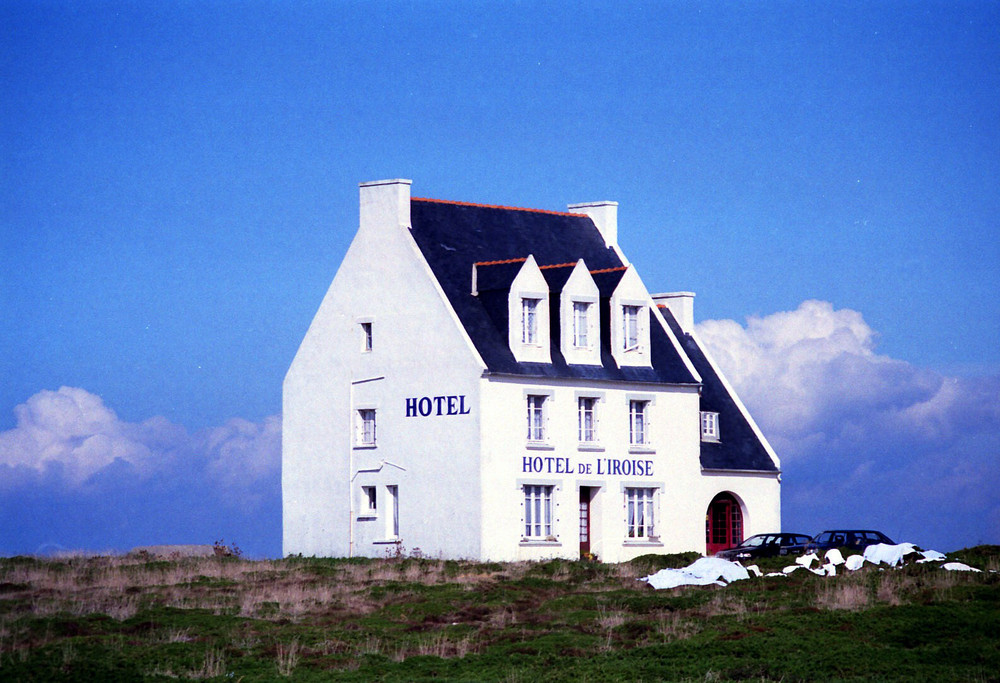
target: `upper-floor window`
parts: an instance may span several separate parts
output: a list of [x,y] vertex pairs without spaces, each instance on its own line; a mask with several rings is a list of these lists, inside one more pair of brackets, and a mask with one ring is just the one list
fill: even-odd
[[717,441],[720,439],[719,420],[719,414],[715,412],[702,411],[701,414],[701,436],[703,441]]
[[629,403],[629,415],[630,419],[629,428],[630,439],[629,443],[632,445],[645,445],[649,443],[649,429],[648,410],[649,402],[640,400],[631,400]]
[[581,443],[591,443],[597,441],[597,424],[596,407],[598,399],[593,397],[579,397],[578,402],[578,438]]
[[522,312],[521,320],[522,326],[522,342],[526,344],[539,344],[538,325],[538,310],[540,299],[532,298],[521,298]]
[[640,336],[639,317],[641,306],[633,305],[625,305],[621,307],[623,313],[622,320],[623,324],[622,347],[624,351],[631,351],[639,348]]
[[590,310],[591,304],[587,302],[573,302],[573,343],[576,348],[586,348],[590,345],[589,340]]
[[546,396],[542,395],[527,395],[527,439],[530,441],[544,441],[546,437],[545,422],[545,408]]
[[373,330],[371,322],[362,322],[360,324],[362,336],[362,352],[370,352],[373,348]]
[[376,446],[376,409],[361,409],[357,411],[357,432],[356,443],[360,446]]

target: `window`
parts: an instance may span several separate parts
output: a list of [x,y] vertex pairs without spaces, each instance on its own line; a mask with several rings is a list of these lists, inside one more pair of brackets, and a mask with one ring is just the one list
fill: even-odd
[[648,401],[634,400],[629,401],[630,418],[629,431],[631,445],[649,445],[649,438]]
[[362,504],[363,508],[362,513],[367,513],[373,515],[377,513],[377,501],[376,486],[362,486]]
[[639,348],[639,314],[641,307],[636,305],[622,305],[623,313],[623,334],[622,338],[624,351],[631,351]]
[[399,513],[398,486],[394,485],[386,486],[388,507],[386,534],[389,539],[395,539],[399,537]]
[[525,539],[548,539],[552,537],[552,497],[553,485],[524,485],[523,489],[524,495],[524,507]]
[[360,446],[376,446],[376,409],[361,409],[357,411],[358,416],[357,439],[356,443]]
[[361,322],[360,326],[362,334],[362,352],[368,352],[372,351],[373,345],[373,331],[371,322]]
[[654,512],[654,500],[655,488],[625,488],[627,539],[647,539],[655,537]]
[[573,342],[575,347],[580,348],[585,348],[589,347],[588,336],[589,316],[590,304],[586,302],[573,302]]
[[522,343],[529,344],[538,344],[538,329],[537,312],[540,299],[530,298],[522,298]]
[[546,437],[545,428],[545,416],[544,405],[547,397],[543,395],[527,395],[527,439],[530,441],[544,441]]
[[701,436],[703,441],[719,441],[719,424],[718,420],[719,414],[716,412],[707,412],[703,411],[701,414]]
[[596,409],[597,399],[592,397],[580,397],[578,400],[578,438],[581,443],[586,442],[597,442],[597,434]]

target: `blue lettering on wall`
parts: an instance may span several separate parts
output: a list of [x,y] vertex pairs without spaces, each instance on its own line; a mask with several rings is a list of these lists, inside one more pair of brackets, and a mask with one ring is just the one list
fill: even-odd
[[466,415],[471,413],[471,407],[466,405],[466,395],[442,395],[438,396],[410,397],[405,398],[405,417],[414,417]]

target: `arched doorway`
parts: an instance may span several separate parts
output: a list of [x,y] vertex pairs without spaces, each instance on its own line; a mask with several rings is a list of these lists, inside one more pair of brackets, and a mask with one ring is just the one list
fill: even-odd
[[712,555],[721,550],[733,547],[743,541],[743,517],[740,505],[733,495],[728,493],[720,493],[714,498],[709,506],[706,517],[706,546],[708,555]]

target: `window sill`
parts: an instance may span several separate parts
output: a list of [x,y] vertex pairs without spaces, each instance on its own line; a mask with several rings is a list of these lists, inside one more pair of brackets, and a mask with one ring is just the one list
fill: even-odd
[[371,541],[375,545],[393,545],[401,543],[401,539],[397,538],[392,539],[387,539],[377,540]]
[[530,450],[546,450],[550,451],[554,450],[554,446],[550,443],[538,441],[528,441],[526,444],[526,448]]
[[629,453],[646,454],[653,454],[657,451],[652,445],[646,444],[635,444],[629,446]]
[[550,541],[542,539],[535,540],[531,539],[522,539],[519,544],[522,547],[559,547],[562,545],[560,541]]
[[623,546],[630,547],[663,547],[663,543],[657,538],[649,538],[651,539],[638,540],[628,539],[624,541]]
[[377,448],[377,444],[357,444],[352,447],[356,450],[372,450]]
[[713,437],[702,436],[701,441],[707,443],[721,443],[720,439]]
[[603,452],[606,449],[598,443],[582,442],[578,444],[578,450],[583,451]]
[[371,521],[378,519],[377,514],[360,514],[356,517],[358,521]]

